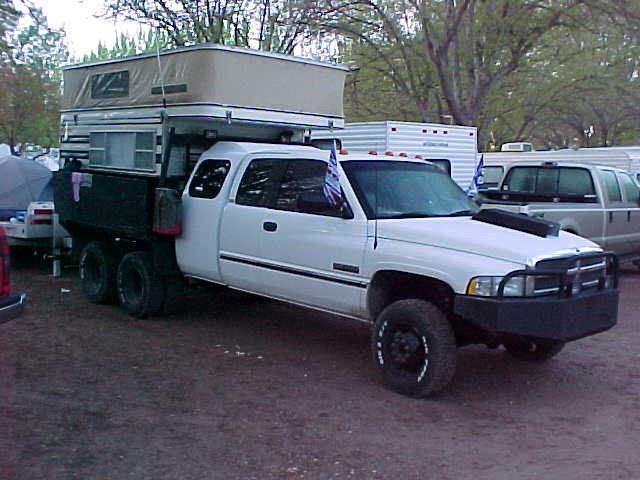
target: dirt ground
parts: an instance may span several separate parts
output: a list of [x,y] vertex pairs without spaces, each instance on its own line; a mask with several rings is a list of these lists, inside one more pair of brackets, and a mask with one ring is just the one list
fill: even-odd
[[18,259],[14,269],[14,290],[28,292],[29,307],[19,320],[0,325],[0,479],[424,479],[640,479],[640,294],[640,273],[628,268],[623,275],[619,324],[608,332],[572,343],[547,365],[520,364],[502,351],[470,346],[459,351],[457,374],[447,391],[434,399],[414,400],[390,392],[380,384],[370,358],[368,325],[224,290],[204,288],[191,292],[189,313],[158,320],[133,320],[114,306],[95,306],[83,299],[75,270],[68,268],[61,279],[50,278],[48,266]]

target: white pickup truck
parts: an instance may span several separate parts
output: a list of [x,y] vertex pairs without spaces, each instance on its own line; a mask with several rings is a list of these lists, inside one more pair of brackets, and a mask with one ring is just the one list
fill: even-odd
[[503,179],[496,190],[483,190],[482,196],[485,208],[496,208],[549,220],[560,224],[561,229],[584,237],[615,253],[621,261],[638,261],[640,257],[640,189],[629,172],[612,167],[567,161],[520,161],[508,166]]
[[[615,259],[588,240],[561,231],[544,221],[498,212],[478,212],[475,206],[443,171],[426,161],[396,157],[378,157],[364,154],[339,156],[339,172],[344,201],[340,208],[329,207],[321,193],[327,167],[328,152],[311,147],[232,142],[220,142],[202,154],[182,194],[182,232],[175,237],[176,273],[320,310],[375,323],[372,341],[375,363],[392,389],[413,396],[430,395],[444,388],[454,375],[456,346],[482,342],[493,347],[503,344],[516,357],[539,362],[557,353],[565,342],[606,330],[616,323],[618,299]],[[162,313],[164,301],[174,302],[179,284],[174,276],[161,275],[154,259],[164,251],[159,246],[145,242],[118,242],[104,232],[85,245],[81,255],[82,284],[91,301],[106,302],[117,289],[121,306],[136,317]]]
[[478,209],[445,172],[430,162],[404,156],[338,155],[337,167],[342,194],[339,208],[329,206],[322,193],[330,152],[310,146],[310,130],[342,128],[342,91],[346,67],[213,44],[65,68],[61,118],[63,170],[54,173],[54,199],[61,223],[72,236],[79,260],[82,289],[90,301],[100,303],[118,299],[121,307],[136,318],[172,313],[183,303],[184,278],[204,280],[303,306],[373,323],[372,347],[375,364],[390,387],[410,396],[426,396],[444,389],[455,373],[456,347],[477,343],[505,349],[523,360],[540,361],[557,354],[566,342],[607,330],[616,323],[618,303],[616,258],[588,240],[558,230],[556,224],[519,215]]

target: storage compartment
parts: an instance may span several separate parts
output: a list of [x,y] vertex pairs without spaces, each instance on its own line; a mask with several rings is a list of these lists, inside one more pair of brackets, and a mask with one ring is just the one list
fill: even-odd
[[136,238],[147,238],[152,231],[154,196],[158,178],[150,177],[141,177],[102,173],[98,174],[62,171],[53,174],[55,204],[63,225],[73,235],[82,230],[90,230],[98,227],[103,230]]

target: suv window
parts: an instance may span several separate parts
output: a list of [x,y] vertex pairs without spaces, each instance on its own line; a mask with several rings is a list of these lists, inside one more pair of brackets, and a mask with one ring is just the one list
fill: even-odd
[[555,195],[595,196],[595,188],[589,171],[583,168],[565,167],[515,167],[509,171],[503,185],[503,189],[515,192],[520,192],[540,194]]
[[217,196],[221,189],[230,167],[230,162],[226,160],[205,160],[200,165],[194,175],[189,188],[189,193],[190,197],[212,199]]
[[274,183],[274,168],[277,163],[285,163],[282,161],[267,159],[258,159],[251,162],[244,173],[239,186],[236,198],[236,203],[242,205],[267,207],[269,204],[269,193],[272,191]]
[[611,202],[621,202],[622,200],[621,194],[618,182],[615,173],[612,171],[605,171],[601,171],[602,177],[604,181],[607,192],[608,200]]
[[619,173],[618,176],[623,190],[624,190],[626,202],[631,203],[637,206],[639,202],[640,198],[640,189],[629,174],[623,173]]

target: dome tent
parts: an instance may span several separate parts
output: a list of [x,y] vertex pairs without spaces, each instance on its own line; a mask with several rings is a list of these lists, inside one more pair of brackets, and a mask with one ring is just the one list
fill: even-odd
[[37,201],[52,201],[53,197],[50,182],[52,177],[51,170],[31,160],[10,155],[0,156],[0,220],[7,220],[19,210],[26,210],[30,202]]

